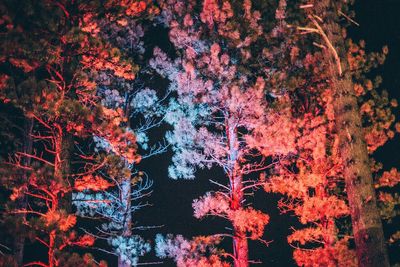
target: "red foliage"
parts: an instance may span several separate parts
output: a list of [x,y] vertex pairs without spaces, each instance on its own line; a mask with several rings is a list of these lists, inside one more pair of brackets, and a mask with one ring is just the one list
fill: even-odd
[[96,175],[85,175],[80,178],[75,180],[74,186],[75,190],[80,191],[86,190],[99,191],[103,191],[112,186],[114,185],[105,179],[100,176]]

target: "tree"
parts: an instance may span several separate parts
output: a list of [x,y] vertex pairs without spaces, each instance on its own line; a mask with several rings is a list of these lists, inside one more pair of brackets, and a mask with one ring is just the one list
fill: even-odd
[[[303,245],[307,242],[318,243],[334,257],[330,261],[323,263],[314,251],[307,251],[297,247],[295,251],[295,258],[299,265],[313,266],[339,263],[343,265],[356,264],[351,258],[342,256],[349,254],[346,240],[340,241],[341,232],[337,225],[347,213],[344,197],[340,192],[341,176],[346,180],[346,197],[349,201],[349,209],[352,219],[359,264],[363,266],[377,266],[379,262],[385,262],[384,240],[375,198],[371,175],[373,168],[369,162],[367,149],[370,153],[394,136],[393,128],[394,116],[390,113],[389,102],[384,92],[381,96],[372,88],[379,86],[379,78],[375,84],[364,75],[372,68],[383,63],[387,48],[381,53],[367,54],[351,42],[344,43],[345,33],[338,23],[340,14],[350,22],[355,22],[346,15],[347,7],[343,4],[330,1],[321,1],[300,6],[300,10],[304,10],[306,21],[299,19],[298,10],[290,10],[286,19],[284,10],[280,12],[283,26],[277,29],[281,37],[285,39],[282,51],[277,53],[284,61],[291,62],[291,67],[282,70],[278,68],[278,72],[285,71],[285,77],[289,76],[289,84],[285,81],[279,81],[289,88],[294,86],[295,90],[289,90],[294,107],[294,114],[300,123],[296,128],[302,132],[296,139],[297,156],[294,160],[282,163],[287,167],[277,170],[278,175],[271,180],[266,189],[283,193],[289,198],[289,202],[281,202],[280,206],[293,211],[300,217],[302,223],[307,223],[310,218],[317,227],[307,228],[301,231],[296,230],[288,240]],[[315,39],[301,40],[298,33],[317,33],[322,39],[320,43],[316,43]],[[360,228],[360,220],[368,224],[361,223],[366,228],[373,226],[372,232],[367,234]],[[325,211],[322,217],[316,217],[319,206]],[[330,249],[334,243],[340,244],[337,251]],[[369,90],[372,98],[363,98]],[[365,245],[371,242],[378,242],[373,245]],[[361,113],[357,108],[361,102]],[[368,248],[375,251],[366,252]],[[314,210],[306,209],[307,205]],[[285,183],[293,186],[286,187]],[[322,48],[322,53],[317,50]]]
[[[354,90],[358,99],[360,115],[363,123],[365,138],[370,159],[371,171],[373,175],[374,186],[377,191],[377,201],[382,221],[387,225],[397,219],[396,206],[400,203],[395,189],[399,182],[399,177],[398,172],[393,166],[390,170],[382,171],[389,167],[375,161],[374,152],[388,144],[389,141],[395,137],[395,132],[400,133],[399,122],[396,123],[395,110],[398,104],[396,99],[390,99],[388,92],[385,90],[378,90],[382,81],[382,77],[378,76],[371,80],[367,75],[370,70],[384,63],[386,55],[389,53],[388,48],[384,46],[381,53],[367,53],[365,41],[361,41],[357,44],[350,40],[348,43],[348,49],[347,56],[349,64],[349,68],[353,74]],[[388,246],[395,246],[398,241],[398,228],[394,227],[388,227],[388,231],[387,242]]]
[[[208,216],[216,216],[228,220],[232,225],[233,252],[230,256],[233,260],[234,266],[248,266],[248,239],[260,240],[270,217],[246,204],[246,194],[257,188],[259,182],[253,180],[250,174],[263,170],[269,167],[261,153],[255,149],[260,135],[264,130],[270,133],[268,142],[263,149],[268,150],[269,155],[285,155],[291,152],[290,126],[285,128],[289,123],[285,114],[288,109],[275,110],[267,105],[265,98],[265,66],[256,57],[263,39],[263,30],[259,23],[261,13],[252,9],[251,1],[231,2],[203,1],[199,7],[194,1],[163,1],[161,5],[165,23],[170,27],[169,36],[177,51],[179,57],[173,62],[159,49],[154,50],[155,57],[151,63],[159,73],[170,80],[170,88],[176,92],[177,97],[171,100],[166,120],[173,126],[173,130],[166,136],[174,151],[173,162],[169,169],[169,176],[175,179],[179,178],[192,179],[197,168],[210,168],[216,165],[224,170],[226,182],[210,180],[221,188],[218,192],[209,192],[193,202],[194,216],[199,219]],[[181,262],[177,255],[164,249],[159,254],[169,255]],[[285,141],[281,142],[280,128],[289,133]],[[159,240],[165,244],[174,244],[182,241],[163,241]],[[198,16],[193,15],[194,10],[201,10]],[[189,263],[179,263],[185,267]]]
[[[38,262],[30,263],[45,266],[66,266],[64,251],[67,246],[91,246],[95,239],[89,235],[78,236],[72,229],[76,223],[77,217],[71,213],[70,202],[71,193],[75,190],[75,179],[80,180],[88,173],[74,172],[79,165],[96,166],[78,150],[76,144],[94,135],[104,138],[111,143],[117,140],[121,142],[114,147],[120,153],[126,153],[129,160],[137,159],[134,135],[118,129],[115,114],[101,106],[96,95],[96,72],[101,71],[108,71],[121,78],[134,79],[134,66],[131,62],[120,59],[110,43],[105,42],[98,36],[99,28],[95,17],[104,14],[110,19],[118,19],[119,15],[115,11],[116,6],[110,1],[104,8],[94,2],[39,2],[25,1],[17,4],[9,2],[2,3],[1,8],[7,16],[2,21],[4,41],[1,46],[2,79],[1,100],[11,103],[22,110],[27,118],[33,120],[34,126],[31,136],[34,141],[34,148],[31,152],[17,152],[9,165],[29,172],[29,179],[25,181],[18,180],[15,176],[9,176],[8,180],[14,184],[11,198],[15,200],[23,196],[28,196],[29,206],[10,212],[27,215],[27,223],[33,231],[34,239],[48,248],[48,263]],[[89,265],[93,265],[93,259],[85,256],[80,260]],[[79,159],[76,167],[72,163],[72,159]],[[129,2],[128,4],[119,8],[131,9]],[[19,14],[21,6],[24,13]]]
[[[333,100],[330,88],[326,81],[326,75],[323,63],[319,64],[322,56],[318,46],[316,51],[309,47],[309,43],[288,25],[297,18],[291,9],[286,7],[286,1],[279,1],[275,17],[276,23],[272,28],[268,40],[270,46],[265,56],[271,60],[273,72],[269,81],[270,86],[276,86],[277,90],[274,95],[280,95],[281,99],[288,98],[290,111],[289,115],[292,126],[293,142],[293,150],[290,157],[279,160],[270,173],[270,178],[266,179],[265,174],[261,177],[261,181],[265,181],[264,188],[267,192],[279,193],[283,195],[282,199],[278,202],[278,207],[282,213],[293,212],[298,218],[303,227],[299,229],[292,227],[293,233],[288,236],[288,242],[294,249],[293,257],[299,266],[358,266],[355,257],[355,252],[348,247],[352,234],[338,223],[343,222],[349,212],[346,202],[346,197],[341,191],[342,180],[341,175],[342,170],[337,151],[337,135],[333,127],[333,111],[332,104]],[[262,140],[268,140],[268,133],[264,132]]]
[[[368,155],[367,147],[362,129],[362,124],[352,79],[345,57],[345,46],[344,39],[341,33],[341,28],[338,23],[339,17],[337,10],[345,13],[346,3],[329,1],[313,1],[314,6],[307,12],[310,22],[322,38],[328,48],[325,52],[326,60],[331,67],[331,84],[335,100],[334,104],[335,124],[339,134],[339,152],[344,165],[344,173],[347,195],[349,203],[358,261],[361,266],[389,266],[381,220],[377,206]],[[319,18],[324,22],[320,26]]]
[[[342,169],[337,152],[337,136],[333,130],[332,125],[328,123],[327,115],[323,112],[317,115],[309,112],[298,118],[295,147],[297,152],[290,159],[282,160],[275,166],[274,171],[270,178],[265,184],[264,189],[270,192],[281,193],[284,197],[278,202],[278,206],[282,213],[292,212],[298,217],[300,222],[304,227],[300,229],[292,228],[293,232],[288,238],[288,243],[295,248],[293,256],[298,266],[357,266],[355,251],[350,248],[349,243],[352,237],[351,232],[342,226],[346,221],[346,217],[350,214],[346,201],[346,197],[342,191]],[[326,97],[327,102],[321,103],[324,109],[331,104],[332,98]],[[325,94],[329,93],[329,88]]]
[[[103,106],[109,113],[114,115],[115,127],[111,132],[121,131],[134,137],[142,152],[140,158],[130,158],[133,154],[128,151],[122,153],[115,148],[122,145],[127,139],[112,138],[111,143],[109,137],[95,135],[93,142],[93,153],[102,159],[92,178],[85,176],[78,183],[79,190],[73,197],[74,204],[77,208],[77,215],[99,219],[103,222],[91,234],[97,238],[106,240],[111,248],[97,248],[100,250],[118,256],[118,266],[138,266],[139,257],[150,251],[150,244],[138,235],[134,231],[147,228],[135,225],[134,212],[149,204],[140,202],[143,198],[149,195],[152,182],[143,171],[139,171],[138,166],[139,161],[164,152],[166,147],[160,142],[149,142],[147,133],[161,123],[163,111],[162,103],[163,99],[159,99],[155,90],[144,87],[145,82],[140,75],[144,72],[138,72],[135,80],[120,78],[103,70],[98,76],[99,82],[102,86],[96,90]],[[126,57],[132,58],[142,66],[145,64],[142,59],[145,49],[142,40],[144,33],[143,21],[150,19],[158,10],[148,2],[146,8],[132,15],[129,9],[115,21],[104,19],[97,21],[102,28],[101,37],[113,44]]]

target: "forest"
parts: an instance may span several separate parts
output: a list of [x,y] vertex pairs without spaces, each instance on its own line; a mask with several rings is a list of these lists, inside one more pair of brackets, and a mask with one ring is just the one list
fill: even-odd
[[38,266],[45,267],[167,266],[194,267],[302,266],[307,267],[379,267],[400,266],[400,127],[399,116],[400,20],[396,14],[396,1],[312,0],[0,0],[0,267]]

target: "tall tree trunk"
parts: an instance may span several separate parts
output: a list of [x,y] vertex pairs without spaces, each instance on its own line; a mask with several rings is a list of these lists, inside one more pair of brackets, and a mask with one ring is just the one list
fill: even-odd
[[[67,184],[69,179],[71,159],[71,152],[73,148],[73,136],[65,131],[59,124],[54,124],[56,128],[55,141],[55,146],[54,169],[54,179]],[[54,197],[51,209],[54,212],[59,211],[61,208],[69,212],[71,211],[72,195],[69,190],[65,190],[70,193],[61,192]],[[58,266],[58,262],[55,256],[55,252],[57,248],[57,234],[55,230],[52,230],[49,234],[48,253],[48,257],[49,267]]]
[[[373,182],[368,152],[362,127],[362,123],[352,78],[346,61],[345,43],[342,33],[342,28],[338,25],[337,21],[339,21],[338,12],[342,7],[341,1],[337,2],[330,0],[314,1],[314,9],[319,17],[323,20],[322,28],[327,40],[331,43],[335,51],[327,48],[325,52],[326,62],[330,66],[331,76],[331,87],[333,91],[335,101],[334,102],[335,123],[339,138],[339,154],[344,166],[344,175],[352,222],[353,231],[357,255],[359,266],[366,267],[384,267],[389,266],[389,262],[387,253],[380,214],[376,202],[376,197]],[[336,50],[337,57],[333,56]],[[338,68],[341,67],[342,71]]]
[[[131,219],[132,221],[131,214],[131,181],[130,177],[127,177],[122,180],[121,185],[121,197],[122,209],[122,213],[124,217],[123,222],[123,229],[122,236],[125,237],[129,237],[132,235],[131,226]],[[123,260],[123,255],[118,255],[118,267],[130,267],[131,265],[130,263],[125,260]]]
[[56,231],[54,230],[52,230],[49,235],[49,241],[48,246],[49,244],[48,253],[48,266],[51,267],[57,266],[56,260],[55,257],[55,250],[56,246],[55,243],[56,235]]
[[365,267],[389,266],[380,214],[376,203],[376,199],[368,153],[364,135],[362,128],[360,115],[351,77],[347,74],[343,77],[335,77],[333,80],[333,87],[335,91],[335,97],[334,108],[336,119],[336,127],[338,130],[340,144],[339,149],[340,156],[344,164],[344,174],[347,194],[350,210],[358,260],[360,266]]
[[[25,233],[17,233],[14,240],[14,257],[16,262],[18,266],[22,266],[24,253],[25,237]],[[32,137],[30,136],[32,132],[33,123],[32,119],[25,118],[24,123],[24,132],[23,149],[24,153],[31,154],[32,152]],[[17,207],[21,210],[25,210],[27,207],[27,201],[26,197],[22,197],[22,198],[18,200]],[[23,176],[22,178],[24,182],[28,182],[28,174],[26,170],[23,170]],[[23,164],[29,166],[31,159],[26,157]],[[25,221],[26,214],[17,215],[21,221]]]
[[248,244],[246,234],[241,232],[236,229],[235,228],[234,244],[235,254],[234,252],[235,258],[234,266],[237,267],[245,267],[249,266],[248,261]]
[[[239,229],[234,226],[234,233],[233,244],[234,256],[235,260],[234,265],[236,267],[249,267],[248,260],[248,244],[247,237],[246,233]],[[244,197],[243,199],[242,182],[242,175],[234,170],[232,178],[233,182],[232,199],[231,203],[231,207],[233,210],[237,210],[243,207],[243,203]]]
[[[230,166],[229,167],[230,171],[229,175],[231,188],[231,210],[237,210],[243,207],[244,195],[242,190],[243,186],[243,176],[240,170],[239,160],[238,158],[239,140],[238,140],[236,127],[234,127],[235,123],[228,120],[227,127],[227,134],[228,138],[230,155],[229,156]],[[248,243],[246,233],[242,231],[236,227],[234,227],[233,247],[234,261],[234,267],[248,267]]]

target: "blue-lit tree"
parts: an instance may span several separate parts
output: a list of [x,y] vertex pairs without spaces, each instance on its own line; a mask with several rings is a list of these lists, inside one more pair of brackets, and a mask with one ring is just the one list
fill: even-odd
[[[96,226],[96,232],[90,233],[97,238],[106,240],[110,248],[97,248],[100,250],[118,256],[118,267],[137,266],[140,257],[150,250],[150,244],[134,232],[135,230],[147,228],[135,225],[133,214],[139,209],[148,205],[143,199],[151,193],[152,182],[145,173],[138,170],[138,161],[164,152],[166,147],[163,142],[153,142],[152,146],[148,139],[147,133],[163,121],[163,99],[159,99],[155,90],[143,86],[144,82],[139,73],[134,81],[113,76],[108,72],[101,72],[98,77],[99,81],[103,86],[98,88],[97,92],[105,111],[114,123],[109,135],[94,136],[93,143],[95,162],[91,165],[87,165],[83,168],[88,175],[78,178],[78,192],[74,196],[74,203],[80,216],[103,219],[101,225]],[[127,54],[132,58],[136,58],[144,53],[144,46],[141,40],[144,34],[144,30],[138,19],[125,16],[113,22],[100,19],[99,24],[104,30],[100,33],[102,37],[114,43],[118,48],[115,52],[116,58]],[[143,155],[138,156],[135,151],[120,150],[121,143],[126,140],[113,135],[120,132],[131,137],[130,142],[137,143]]]

